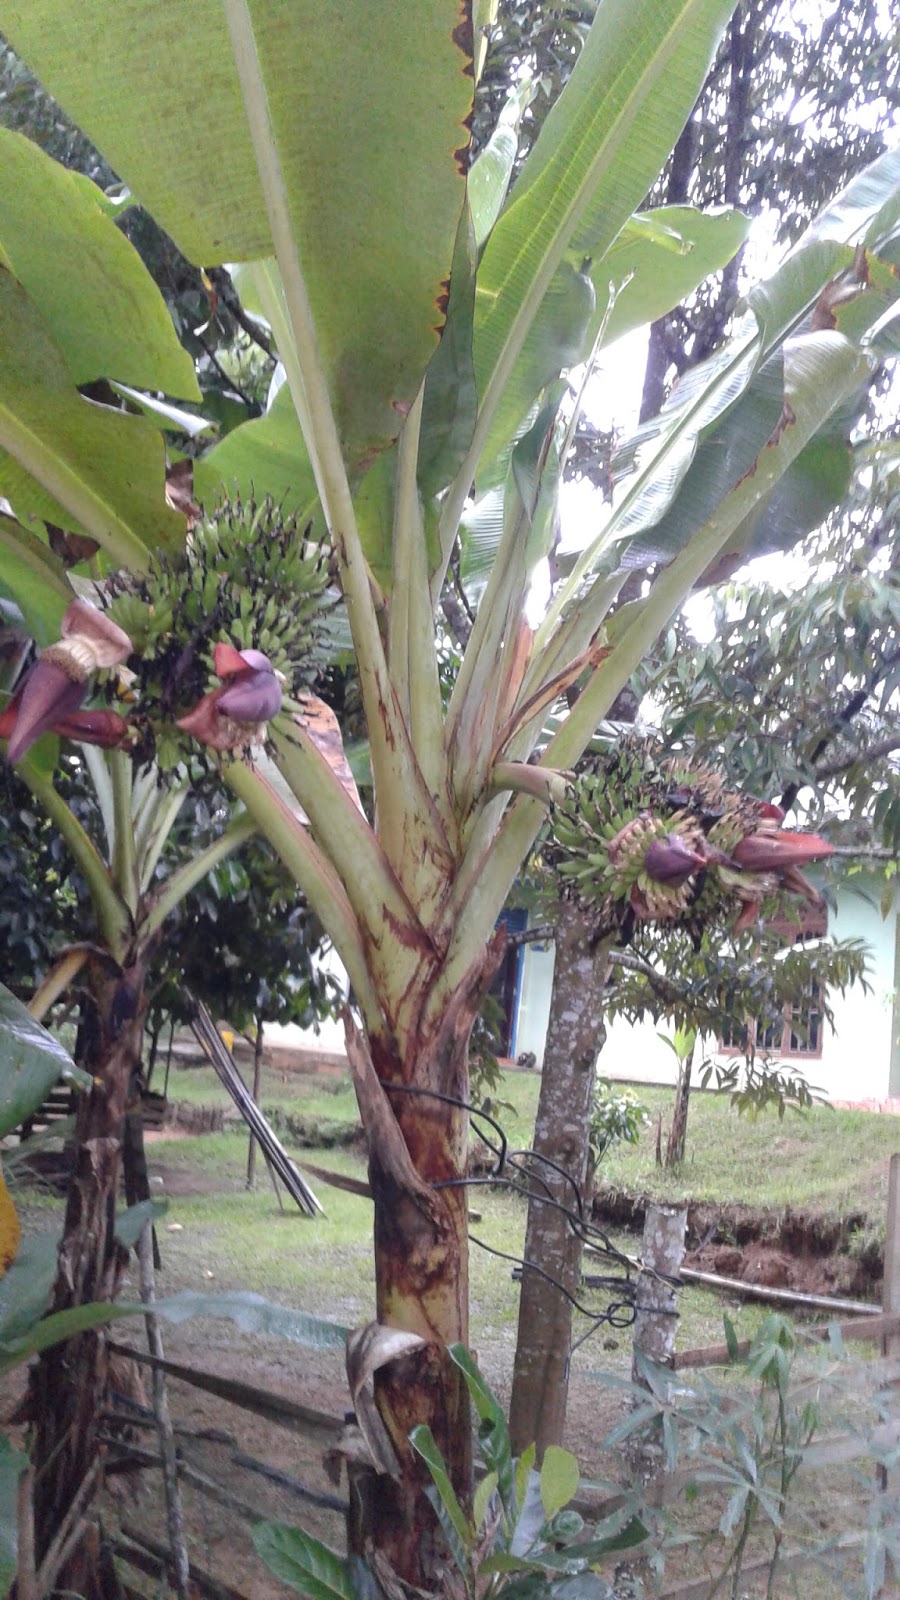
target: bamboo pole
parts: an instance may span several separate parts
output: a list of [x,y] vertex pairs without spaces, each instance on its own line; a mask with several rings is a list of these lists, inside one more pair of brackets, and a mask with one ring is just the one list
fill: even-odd
[[694,1283],[720,1291],[780,1304],[849,1315],[879,1315],[882,1309],[875,1304],[847,1299],[814,1294],[750,1283],[744,1280],[730,1278],[692,1268],[682,1267],[680,1271],[681,1280],[686,1283]]
[[[161,1452],[166,1506],[166,1522],[176,1591],[180,1600],[188,1600],[190,1581],[190,1565],[186,1542],[183,1509],[177,1474],[177,1453],[173,1429],[168,1408],[165,1373],[161,1366],[154,1366],[152,1376],[153,1409],[156,1417]],[[141,1298],[146,1307],[145,1320],[148,1344],[151,1352],[158,1360],[165,1359],[158,1318],[152,1310],[155,1294],[152,1240],[152,1226],[148,1220],[141,1231],[137,1250],[139,1266]]]
[[[254,1048],[253,1086],[252,1093],[254,1102],[259,1105],[260,1093],[264,1029],[262,1019],[256,1018],[256,1035]],[[251,1128],[249,1135],[246,1187],[251,1192],[255,1186],[255,1162],[257,1141]]]

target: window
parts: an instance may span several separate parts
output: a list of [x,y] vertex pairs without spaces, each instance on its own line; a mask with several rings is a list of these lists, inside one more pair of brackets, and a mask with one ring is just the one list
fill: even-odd
[[753,1044],[757,1053],[779,1057],[816,1059],[822,1056],[823,1018],[819,985],[812,979],[808,992],[786,1008],[782,1022],[764,1028],[755,1018],[745,1021],[735,1020],[723,1031],[719,1041],[719,1051],[724,1054],[746,1054],[749,1044]]
[[822,1052],[822,1026],[823,1020],[819,985],[813,980],[807,995],[788,1009],[782,1045],[780,1053],[788,1055],[819,1057]]
[[[723,1031],[718,1043],[720,1053],[745,1055],[751,1043],[759,1054],[788,1058],[819,1059],[822,1054],[823,1016],[821,991],[816,981],[811,979],[807,992],[785,1008],[783,1021],[765,1028],[755,1019],[742,1020],[735,1017]],[[827,932],[827,908],[805,907],[794,922],[785,917],[774,919],[768,925],[780,932],[786,944],[798,943],[807,939],[822,938]]]

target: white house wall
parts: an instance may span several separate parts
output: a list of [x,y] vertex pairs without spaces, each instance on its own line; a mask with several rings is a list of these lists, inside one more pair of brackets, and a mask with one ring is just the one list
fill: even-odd
[[[859,985],[850,988],[844,997],[834,992],[831,997],[835,1021],[834,1032],[824,1027],[821,1058],[790,1058],[804,1068],[808,1081],[830,1098],[847,1100],[884,1099],[890,1092],[891,1055],[895,1029],[895,950],[898,920],[896,908],[883,919],[879,905],[881,885],[860,879],[860,890],[841,889],[837,912],[830,913],[829,930],[834,939],[860,938],[869,946],[870,992],[865,994]],[[663,1084],[675,1082],[676,1064],[673,1052],[659,1037],[653,1022],[631,1025],[621,1020],[612,1022],[597,1068],[604,1077]],[[525,946],[515,1051],[534,1053],[538,1067],[542,1064],[549,1013],[554,954],[551,947]],[[714,1054],[715,1041],[706,1038],[698,1047],[698,1059]]]

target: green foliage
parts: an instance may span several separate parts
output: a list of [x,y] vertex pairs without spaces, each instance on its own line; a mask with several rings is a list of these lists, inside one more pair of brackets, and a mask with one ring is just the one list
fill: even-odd
[[[477,1445],[485,1470],[470,1516],[460,1503],[429,1427],[417,1426],[409,1436],[413,1447],[427,1467],[433,1483],[428,1493],[458,1576],[447,1577],[448,1591],[461,1600],[557,1600],[612,1600],[613,1589],[591,1569],[605,1556],[641,1544],[645,1531],[640,1521],[629,1513],[611,1516],[594,1534],[586,1533],[582,1517],[565,1509],[578,1489],[579,1465],[568,1451],[552,1446],[546,1451],[540,1473],[534,1469],[534,1446],[514,1459],[504,1412],[465,1347],[457,1343],[448,1352],[465,1379],[478,1421]],[[254,1530],[254,1544],[275,1574],[312,1600],[380,1600],[384,1593],[375,1578],[352,1559],[342,1559],[302,1530],[280,1524],[262,1523]]]
[[699,1079],[702,1089],[713,1085],[717,1091],[728,1093],[733,1110],[753,1120],[770,1110],[775,1110],[780,1121],[789,1107],[798,1111],[808,1111],[817,1099],[823,1098],[822,1092],[809,1083],[800,1069],[774,1061],[767,1053],[759,1057],[751,1044],[744,1057],[720,1064],[709,1061],[702,1064]]
[[592,1177],[605,1155],[619,1143],[637,1144],[643,1128],[649,1124],[650,1114],[632,1089],[600,1078],[595,1086],[591,1111],[589,1137],[589,1170]]
[[91,1078],[74,1065],[67,1053],[50,1033],[32,1018],[24,1005],[14,997],[4,985],[0,983],[0,1138],[15,1129],[42,1104],[52,1086],[61,1078],[82,1088],[90,1088]]
[[[207,1293],[182,1292],[154,1302],[154,1311],[175,1326],[198,1317],[217,1317],[230,1321],[245,1333],[275,1335],[297,1345],[315,1349],[344,1350],[347,1329],[325,1319],[272,1303],[260,1295],[242,1291]],[[36,1292],[22,1271],[3,1302],[0,1329],[0,1374],[5,1373],[55,1344],[88,1330],[122,1319],[146,1314],[142,1304],[84,1303],[44,1316],[45,1298],[38,1312]],[[46,1265],[46,1254],[42,1249],[38,1261]]]
[[26,1452],[14,1448],[7,1438],[0,1436],[0,1587],[8,1591],[16,1577],[18,1565],[18,1480],[29,1461]]
[[[749,1580],[744,1571],[752,1536],[754,1561],[761,1543],[767,1557],[767,1600],[784,1592],[780,1565],[784,1540],[789,1535],[826,1563],[829,1552],[841,1550],[843,1530],[855,1532],[869,1513],[870,1531],[855,1574],[841,1551],[841,1592],[871,1599],[880,1591],[870,1572],[884,1568],[885,1552],[897,1549],[896,1528],[881,1513],[876,1464],[884,1458],[876,1427],[888,1395],[876,1392],[867,1418],[860,1403],[860,1389],[873,1389],[864,1375],[868,1364],[849,1361],[836,1327],[825,1346],[805,1340],[788,1317],[766,1315],[748,1347],[740,1346],[729,1318],[724,1318],[729,1367],[723,1378],[692,1372],[690,1389],[673,1385],[671,1370],[639,1357],[640,1385],[622,1385],[631,1395],[631,1411],[606,1439],[605,1446],[618,1451],[626,1440],[687,1480],[683,1503],[676,1497],[664,1513],[648,1502],[644,1485],[635,1481],[626,1496],[627,1505],[644,1520],[649,1532],[647,1559],[659,1582],[668,1556],[688,1545],[701,1549],[710,1572],[710,1593],[722,1591],[736,1600]],[[819,1515],[809,1518],[798,1498],[797,1479],[802,1467],[806,1477],[829,1466],[832,1453],[826,1450],[819,1466],[810,1447],[815,1437],[840,1417],[846,1430],[848,1406],[854,1415],[849,1436],[859,1445],[858,1464],[842,1482],[847,1498],[841,1506],[839,1531],[829,1536]],[[705,1499],[715,1494],[718,1512],[705,1509]],[[853,1504],[850,1477],[857,1479]]]
[[19,778],[5,761],[0,763],[0,972],[0,979],[21,998],[29,999],[43,973],[49,968],[59,947],[89,931],[81,895],[71,880],[71,859],[61,837],[37,807]]
[[472,1104],[490,1115],[497,1115],[509,1107],[509,1102],[503,1099],[501,1092],[503,1085],[502,1071],[498,1058],[503,1040],[504,1011],[498,998],[488,992],[474,1024],[469,1044],[470,1094]]
[[[267,1566],[284,1582],[311,1600],[360,1600],[360,1590],[353,1580],[353,1560],[339,1557],[318,1540],[301,1529],[281,1524],[263,1522],[256,1525],[253,1531],[254,1545]],[[381,1588],[373,1586],[371,1593],[381,1595]]]
[[[254,838],[240,853],[215,868],[172,913],[169,938],[155,956],[151,979],[152,997],[147,1018],[151,1029],[168,1017],[185,1023],[192,1016],[191,996],[203,1002],[215,1017],[224,1017],[242,1033],[260,1023],[294,1023],[307,1028],[336,1012],[345,998],[335,982],[316,962],[325,942],[323,932],[274,852],[262,841]],[[158,870],[161,883],[217,830],[214,811],[199,797],[189,801]]]
[[[844,531],[819,540],[819,547],[839,564],[833,572],[811,577],[796,591],[758,584],[729,585],[711,595],[714,635],[707,644],[683,652],[645,673],[644,684],[661,700],[670,737],[720,761],[736,782],[751,780],[764,793],[784,795],[796,804],[806,823],[845,840],[854,837],[896,849],[900,836],[895,764],[900,737],[896,699],[896,634],[900,611],[900,586],[890,559],[889,508],[866,496]],[[876,563],[868,565],[867,543],[876,545]]]
[[756,1021],[758,1037],[783,1026],[785,1009],[816,987],[823,1020],[833,1027],[833,1009],[829,995],[844,994],[856,983],[867,993],[870,951],[861,939],[834,940],[825,938],[786,944],[780,928],[763,924],[756,929],[728,935],[717,932],[703,937],[697,947],[682,930],[654,930],[652,934],[638,930],[634,947],[634,961],[616,966],[616,986],[609,992],[608,1013],[634,1020],[649,1015],[655,1022],[673,1022],[677,1028],[720,1037],[736,1032],[748,1018]]

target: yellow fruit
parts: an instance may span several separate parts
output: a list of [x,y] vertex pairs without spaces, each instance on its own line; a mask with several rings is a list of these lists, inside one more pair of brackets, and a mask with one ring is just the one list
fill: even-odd
[[16,1210],[0,1169],[0,1276],[4,1275],[16,1255],[21,1237],[21,1228]]

